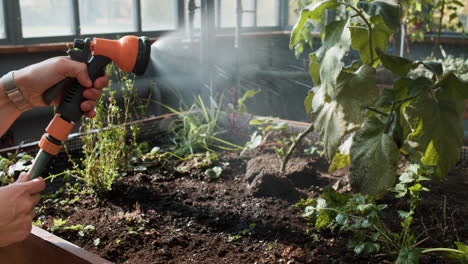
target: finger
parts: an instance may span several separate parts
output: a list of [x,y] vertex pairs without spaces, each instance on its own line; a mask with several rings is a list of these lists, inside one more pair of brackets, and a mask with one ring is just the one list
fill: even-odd
[[98,78],[94,83],[93,87],[99,89],[101,89],[107,86],[109,81],[109,75],[107,73],[103,76]]
[[35,194],[39,193],[44,190],[46,185],[44,180],[41,178],[37,178],[22,184],[26,185],[26,186],[28,193],[32,195]]
[[73,61],[69,59],[61,57],[60,57],[57,62],[58,66],[57,65],[59,73],[66,77],[76,78],[80,84],[86,87],[91,87],[92,83],[88,75],[87,67],[86,64],[79,62]]
[[39,203],[41,197],[39,193],[35,194],[33,194],[30,196],[30,200],[33,205],[33,207]]
[[29,181],[29,174],[25,173],[26,172],[21,172],[16,182],[18,183],[25,182]]
[[94,88],[88,88],[83,91],[83,97],[87,99],[96,101],[99,100],[102,94],[102,90]]
[[96,105],[96,101],[91,100],[87,100],[87,101],[82,102],[80,106],[80,107],[83,112],[87,112],[92,110],[94,109]]
[[89,118],[94,118],[97,114],[94,109],[90,111],[84,113],[85,116]]

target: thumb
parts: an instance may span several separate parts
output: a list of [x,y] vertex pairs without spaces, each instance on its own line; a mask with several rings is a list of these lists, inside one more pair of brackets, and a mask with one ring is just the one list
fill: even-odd
[[29,181],[29,174],[25,173],[26,172],[21,172],[16,182],[19,183],[25,182]]
[[22,184],[27,190],[31,195],[39,193],[44,190],[46,185],[44,180],[40,177],[39,178],[33,179],[33,180],[22,183]]

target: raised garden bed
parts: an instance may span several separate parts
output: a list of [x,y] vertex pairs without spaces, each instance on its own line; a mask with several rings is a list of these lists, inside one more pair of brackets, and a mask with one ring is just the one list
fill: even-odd
[[[329,175],[327,162],[319,156],[307,156],[301,151],[294,155],[285,174],[281,176],[277,171],[280,163],[271,148],[265,146],[240,156],[238,152],[227,152],[219,154],[221,162],[228,163],[219,179],[213,180],[206,176],[203,170],[193,169],[185,173],[155,168],[150,168],[145,172],[130,172],[117,183],[108,198],[98,200],[94,196],[77,191],[71,178],[65,181],[58,179],[48,185],[44,198],[39,206],[40,228],[54,230],[55,234],[86,250],[115,263],[387,263],[392,260],[381,255],[371,256],[356,255],[347,249],[349,234],[314,230],[300,217],[302,210],[293,206],[300,198],[317,197],[323,187],[335,184],[347,172],[343,170]],[[468,242],[468,208],[465,199],[468,182],[468,164],[462,161],[448,176],[448,181],[442,184],[430,184],[431,193],[424,194],[423,202],[417,212],[413,232],[428,237],[423,246],[428,247],[453,247],[453,241]],[[170,116],[143,121],[143,131],[152,131],[152,138],[163,138]],[[384,217],[391,227],[398,228],[400,219],[393,219],[395,211],[406,206],[389,195],[384,200],[392,209]],[[61,172],[67,167],[66,158],[62,157],[51,162],[50,171]],[[77,230],[64,228],[73,225],[93,225],[95,229],[81,236]],[[437,255],[430,255],[422,259],[422,263],[452,263]],[[307,125],[302,123],[289,122],[293,130],[299,130]],[[55,228],[57,220],[67,221],[61,227]],[[102,263],[97,260],[77,263]],[[74,255],[65,263],[73,263]],[[20,252],[31,252],[25,248]]]

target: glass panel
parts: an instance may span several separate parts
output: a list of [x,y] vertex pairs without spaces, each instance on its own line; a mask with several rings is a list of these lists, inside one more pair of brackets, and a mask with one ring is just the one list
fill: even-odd
[[156,1],[152,0],[142,0],[141,3],[142,27],[143,32],[144,31],[171,30],[176,29],[177,25],[177,1],[171,0],[160,0]]
[[21,12],[22,32],[24,38],[33,37],[56,36],[73,35],[73,23],[72,0],[21,0],[19,1]]
[[279,11],[279,1],[277,0],[257,0],[257,26],[260,27],[264,26],[269,27],[274,27],[279,25],[279,21],[278,17]]
[[79,12],[81,28],[81,33],[84,34],[107,33],[130,32],[136,30],[135,17],[135,5],[133,4],[134,0],[79,0]]
[[[194,12],[193,23],[194,28],[200,28],[201,23],[201,19],[200,15],[201,11],[199,7],[200,7],[200,0],[195,0],[194,2],[196,7],[197,7]],[[190,22],[189,17],[189,4],[190,0],[186,0],[185,2],[185,6],[187,22],[187,27],[188,27]]]
[[[220,27],[235,27],[237,18],[237,0],[221,0],[220,5]],[[242,27],[251,27],[255,26],[255,0],[242,0],[242,7],[244,11],[242,18]]]
[[3,5],[4,5],[4,1],[0,1],[0,38],[2,38],[2,39],[6,37],[5,26],[4,14],[4,10]]

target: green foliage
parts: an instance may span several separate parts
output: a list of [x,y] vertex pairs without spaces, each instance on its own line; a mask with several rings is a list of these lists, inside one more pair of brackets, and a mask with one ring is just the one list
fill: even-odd
[[411,231],[415,211],[421,200],[420,195],[422,191],[430,191],[422,185],[422,181],[428,181],[435,168],[414,163],[407,166],[405,172],[400,175],[399,182],[391,191],[395,192],[395,197],[399,199],[408,198],[409,211],[398,210],[398,214],[401,219],[400,225],[402,230],[398,233],[390,231],[381,216],[383,211],[387,208],[387,204],[378,204],[374,196],[358,194],[340,193],[330,188],[325,188],[318,199],[302,199],[296,206],[305,210],[302,216],[306,218],[309,224],[318,229],[325,228],[342,232],[348,232],[352,233],[352,237],[347,246],[357,254],[369,254],[383,251],[391,257],[396,251],[396,263],[404,263],[417,264],[421,255],[433,252],[450,252],[449,257],[453,257],[462,263],[467,258],[468,248],[461,243],[456,243],[458,250],[454,249],[440,248],[422,249],[417,246],[421,243],[418,236],[414,235]]
[[16,154],[8,153],[6,157],[0,156],[0,186],[7,185],[14,182],[19,174],[22,172],[27,172],[32,164],[33,157],[28,154],[23,152]]
[[464,264],[468,264],[468,245],[465,244],[460,242],[455,242],[456,245],[459,252],[453,252],[449,253],[448,257],[457,261],[460,263]]
[[403,20],[405,25],[407,25],[407,32],[409,33],[412,40],[420,41],[424,39],[424,33],[437,33],[440,35],[441,32],[446,30],[464,32],[463,25],[457,12],[458,9],[462,9],[465,6],[463,1],[455,0],[404,0],[399,1],[403,7],[404,13],[405,15]]
[[[463,128],[460,121],[464,108],[464,100],[468,98],[468,82],[461,81],[454,73],[444,73],[440,63],[413,61],[384,53],[389,38],[400,22],[400,7],[390,1],[360,1],[355,5],[347,2],[325,1],[309,6],[302,12],[291,38],[291,48],[299,41],[302,22],[309,19],[320,21],[320,14],[326,9],[336,8],[340,4],[348,8],[354,18],[351,23],[349,17],[329,23],[323,32],[323,45],[315,52],[310,54],[310,72],[315,86],[308,94],[305,100],[305,106],[312,116],[313,126],[324,142],[325,152],[329,160],[335,157],[345,138],[352,137],[350,156],[351,169],[350,180],[353,190],[369,194],[379,194],[392,187],[395,181],[397,165],[403,154],[410,160],[418,160],[424,165],[436,166],[433,178],[442,180],[448,171],[459,159],[459,150],[462,145]],[[377,89],[375,68],[381,63],[384,67],[400,77],[395,83],[393,89],[386,89],[382,92]],[[351,48],[359,52],[362,61],[345,68],[342,61]],[[433,74],[428,77],[421,76],[412,79],[409,74],[421,65]]]
[[[285,130],[289,125],[285,122],[279,122],[279,118],[267,117],[259,117],[251,120],[249,123],[252,126],[256,126],[256,131],[253,132],[249,141],[245,145],[241,153],[242,156],[246,151],[250,151],[255,149],[262,145],[273,132],[281,132]],[[278,139],[276,141],[279,147],[274,147],[275,152],[278,154],[282,151],[284,151],[284,147],[289,143],[282,140]]]
[[96,117],[92,119],[84,119],[81,129],[86,134],[82,137],[84,158],[82,160],[82,167],[74,166],[77,168],[78,178],[83,179],[87,186],[99,195],[104,195],[111,190],[115,180],[119,178],[121,172],[129,169],[129,165],[133,156],[141,155],[142,150],[136,142],[136,138],[140,128],[135,124],[125,125],[131,120],[133,116],[141,116],[143,112],[144,104],[138,97],[134,83],[134,77],[111,65],[108,69],[109,72],[114,74],[118,80],[119,90],[123,98],[123,104],[119,106],[116,99],[116,91],[113,91],[108,88],[104,89],[104,96],[109,98],[106,100],[99,100],[96,106]]

